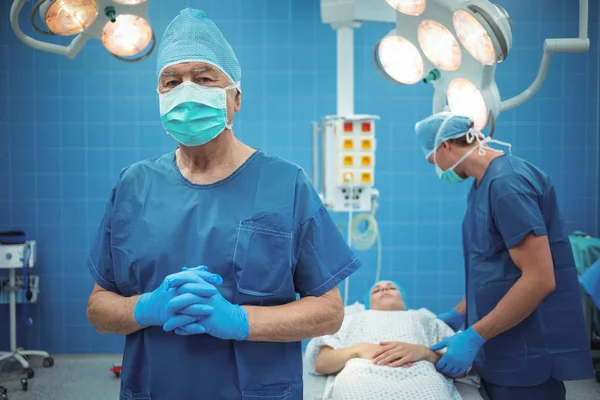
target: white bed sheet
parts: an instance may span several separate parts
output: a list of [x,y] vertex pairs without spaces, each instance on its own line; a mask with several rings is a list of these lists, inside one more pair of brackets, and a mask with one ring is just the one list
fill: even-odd
[[[331,399],[333,391],[333,387],[335,376],[323,376],[319,375],[314,372],[314,364],[315,354],[323,343],[332,343],[332,341],[339,340],[339,336],[334,335],[329,337],[316,338],[310,341],[307,347],[304,359],[304,400],[326,400]],[[460,397],[464,400],[484,400],[479,391],[480,381],[478,375],[471,375],[463,379],[454,381],[454,386],[456,390],[453,397],[456,398]],[[355,315],[365,310],[364,306],[358,302],[346,308],[344,321],[339,333],[347,332],[347,328]],[[428,332],[427,336],[433,336],[435,340],[439,339],[435,336],[447,337],[453,333],[451,329],[446,325],[442,323],[442,327],[438,324],[433,328],[439,332],[432,333]],[[413,318],[422,319],[424,316],[435,317],[432,313],[424,309],[412,312]],[[382,338],[378,340],[393,340],[390,338]],[[367,314],[362,314],[360,319],[364,319]],[[410,338],[406,341],[410,342]]]

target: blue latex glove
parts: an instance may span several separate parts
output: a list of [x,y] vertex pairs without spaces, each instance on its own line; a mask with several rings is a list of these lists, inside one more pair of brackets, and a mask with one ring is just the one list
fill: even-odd
[[595,304],[596,308],[600,308],[600,258],[586,270],[579,278],[579,283]]
[[455,309],[453,308],[451,311],[443,313],[437,315],[437,318],[443,321],[455,331],[459,330],[463,326],[465,322],[465,317]]
[[211,285],[220,285],[223,281],[220,275],[209,272],[207,266],[197,266],[199,267],[190,268],[184,267],[181,272],[170,275],[171,278],[169,284],[169,288],[178,288],[183,285],[189,283],[207,283]]
[[434,345],[429,349],[436,351],[447,347],[447,351],[437,363],[435,368],[441,373],[449,374],[449,376],[456,377],[466,373],[469,368],[472,364],[480,348],[486,341],[471,327],[466,330],[456,334]]
[[[246,311],[239,305],[232,304],[228,301],[218,292],[214,296],[201,298],[202,303],[194,302],[190,296],[188,284],[184,284],[178,290],[181,295],[173,299],[170,305],[175,309],[179,309],[178,313],[170,318],[163,326],[164,331],[175,331],[176,334],[185,336],[190,335],[207,333],[215,337],[226,340],[232,340],[243,341],[248,337],[249,331],[248,317]],[[210,315],[206,316],[203,311],[206,306],[210,307],[213,311]]]
[[[194,271],[183,271],[175,274],[167,275],[160,286],[152,292],[143,294],[139,299],[134,309],[134,318],[137,324],[141,326],[162,326],[179,310],[176,303],[168,307],[169,302],[179,294],[176,288],[184,284],[188,285],[187,291],[196,296],[196,301],[199,302],[201,298],[213,296],[219,292],[210,282],[221,283],[223,279],[219,276],[208,272],[206,267],[200,267]],[[207,304],[202,304],[202,307],[197,307],[196,311],[206,316],[212,314],[213,308]]]

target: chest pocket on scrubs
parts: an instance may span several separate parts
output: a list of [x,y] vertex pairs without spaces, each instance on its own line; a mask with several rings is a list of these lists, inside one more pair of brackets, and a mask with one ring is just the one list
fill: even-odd
[[293,236],[291,231],[286,231],[280,228],[259,224],[253,221],[241,221],[238,226],[232,262],[233,274],[237,284],[237,290],[242,293],[254,296],[269,296],[279,293],[284,286],[287,278],[292,272],[292,250]]

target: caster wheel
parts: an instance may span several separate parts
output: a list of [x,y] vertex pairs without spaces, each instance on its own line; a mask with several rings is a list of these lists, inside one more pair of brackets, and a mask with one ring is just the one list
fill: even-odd
[[120,374],[121,376],[120,372],[114,372],[114,374],[116,378],[120,378]]
[[27,390],[28,392],[28,380],[26,379],[22,379],[21,382],[22,390],[26,392]]
[[52,357],[46,357],[48,358],[44,358],[43,363],[43,367],[45,368],[49,368],[53,366],[54,365],[54,361]]
[[26,373],[27,379],[30,379],[34,377],[35,375],[35,371],[31,368],[27,368],[25,369],[24,370],[25,375]]
[[600,382],[600,371],[596,371],[598,372],[595,372],[595,378],[597,382]]

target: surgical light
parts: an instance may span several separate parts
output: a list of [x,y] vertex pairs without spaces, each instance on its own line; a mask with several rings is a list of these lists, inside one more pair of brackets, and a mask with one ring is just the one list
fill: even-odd
[[485,65],[495,65],[497,57],[492,40],[482,25],[475,17],[465,10],[459,9],[454,12],[453,19],[453,24],[459,38],[466,49],[476,60]]
[[95,0],[54,0],[46,3],[47,5],[44,17],[45,22],[49,30],[54,34],[68,36],[80,33],[84,31],[90,27],[96,19],[98,14],[97,6]]
[[424,66],[423,59],[418,50],[408,39],[392,33],[379,42],[375,48],[375,58],[380,71],[386,75],[392,80],[398,83],[405,84],[413,84],[421,80],[424,74]]
[[[379,43],[376,47],[379,51],[379,57],[376,64],[385,77],[401,84],[413,84],[420,81],[433,84],[435,90],[433,111],[437,112],[449,108],[463,112],[471,107],[478,107],[468,113],[476,119],[480,129],[496,119],[500,110],[500,97],[494,80],[496,64],[505,59],[512,45],[512,24],[505,10],[498,7],[486,0],[428,0],[426,5],[418,15],[411,15],[400,11],[396,11],[396,28],[394,34],[386,37],[394,36],[404,38],[403,47],[413,49],[410,59],[395,52],[395,56],[387,56],[391,61],[386,64]],[[419,67],[419,78],[398,80],[391,72],[399,70],[415,70],[413,59],[423,62],[422,73]],[[398,4],[386,2],[395,9]],[[460,102],[469,101],[465,106]]]
[[[406,84],[417,83],[416,75],[420,75],[420,68],[414,68],[417,62],[423,62],[422,82],[434,85],[433,113],[450,109],[453,113],[471,116],[478,128],[494,127],[500,113],[516,107],[531,99],[539,91],[548,73],[551,56],[558,52],[588,52],[590,47],[588,35],[589,5],[587,0],[579,0],[579,34],[578,38],[546,39],[543,44],[543,54],[537,77],[529,87],[517,95],[502,101],[495,79],[495,72],[499,64],[506,60],[512,47],[513,35],[513,23],[506,9],[487,0],[386,0],[385,4],[396,14],[396,27],[393,36],[389,34],[375,46],[376,65],[385,77],[397,83]],[[408,57],[401,54],[410,52],[403,49],[412,49]],[[414,71],[408,80],[406,71]],[[393,41],[395,46],[383,46]],[[388,50],[395,54],[386,54]]]
[[418,73],[413,73],[412,79],[393,79],[396,83],[413,84],[419,82],[430,83],[434,86],[433,113],[450,109],[454,113],[472,117],[477,128],[482,129],[493,125],[500,112],[500,96],[495,80],[495,69],[499,63],[506,59],[512,45],[512,23],[505,10],[498,7],[487,0],[428,0],[419,13],[407,13],[400,10],[394,2],[386,1],[396,10],[396,28],[393,36],[404,38],[403,48],[412,48],[413,52],[409,59],[394,48],[394,54],[387,57],[390,61],[386,64],[381,60],[383,51],[379,50],[379,59],[376,65],[386,78],[395,78],[392,72],[399,70],[414,71],[415,60],[422,61]]
[[113,54],[120,57],[135,55],[148,46],[152,38],[152,31],[148,22],[144,19],[135,15],[118,15],[115,22],[107,22],[103,29],[102,34],[101,41],[107,50]]
[[424,53],[429,60],[438,67],[443,70],[450,71],[455,71],[461,66],[461,51],[458,43],[451,32],[440,23],[432,20],[423,20],[418,27],[418,41]]
[[[76,35],[68,46],[59,45],[37,40],[23,33],[19,25],[19,15],[24,5],[29,0],[14,0],[10,12],[10,19],[13,30],[18,38],[27,45],[38,50],[45,51],[65,56],[72,59],[79,53],[89,39],[98,39],[108,51],[119,60],[130,62],[140,61],[148,57],[155,48],[156,40],[148,19],[148,0],[39,0],[34,4],[30,13],[30,21],[34,29],[39,33],[49,36],[56,35],[67,36]],[[46,27],[37,26],[36,19],[37,12]]]
[[418,16],[424,12],[426,7],[426,0],[386,0],[387,3],[398,11],[407,15],[414,16]]
[[457,115],[469,116],[474,122],[475,128],[482,130],[487,125],[488,119],[488,110],[483,96],[473,83],[463,78],[455,78],[449,85],[447,94],[449,107],[452,112]]

